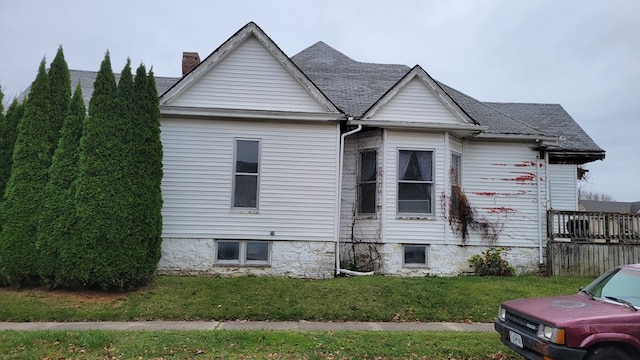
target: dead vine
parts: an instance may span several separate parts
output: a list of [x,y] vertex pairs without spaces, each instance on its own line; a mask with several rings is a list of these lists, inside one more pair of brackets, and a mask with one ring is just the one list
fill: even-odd
[[[463,245],[467,245],[469,232],[471,230],[479,234],[489,245],[493,245],[497,242],[499,235],[504,227],[504,223],[495,221],[494,223],[485,218],[478,219],[476,210],[471,205],[466,195],[459,184],[456,175],[452,168],[451,173],[452,184],[451,196],[449,197],[448,216],[449,223],[454,233],[461,236]],[[446,196],[443,192],[443,203],[446,203]],[[444,205],[442,209],[447,209]]]

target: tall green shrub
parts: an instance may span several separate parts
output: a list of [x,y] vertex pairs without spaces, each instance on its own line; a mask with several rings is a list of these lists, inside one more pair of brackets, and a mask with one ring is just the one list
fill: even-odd
[[109,54],[107,52],[94,82],[94,91],[90,100],[88,115],[83,126],[83,132],[80,143],[79,171],[75,203],[78,215],[78,228],[82,236],[76,247],[75,252],[80,255],[73,277],[84,286],[115,287],[111,280],[118,275],[113,273],[113,268],[120,259],[116,252],[122,243],[122,233],[127,230],[122,228],[121,197],[122,190],[118,182],[122,176],[118,158],[113,155],[120,150],[121,145],[114,126],[117,119],[115,112],[116,108],[116,82],[112,69]]
[[24,113],[25,105],[24,103],[19,103],[17,99],[14,99],[7,110],[4,120],[0,124],[0,200],[4,197],[6,186],[10,178],[13,161],[13,155],[17,132],[17,126]]
[[132,119],[132,150],[133,168],[138,171],[137,180],[133,187],[135,202],[133,208],[134,220],[136,232],[136,237],[140,239],[145,249],[145,254],[138,263],[140,279],[151,276],[156,269],[161,254],[162,208],[161,182],[162,178],[162,146],[160,138],[160,123],[159,102],[153,72],[146,73],[146,68],[142,64],[137,68],[134,87],[134,115]]
[[51,147],[49,139],[50,134],[49,113],[49,97],[50,93],[49,82],[45,69],[45,63],[44,58],[39,67],[38,74],[32,85],[27,102],[24,116],[18,125],[13,157],[13,164],[10,178],[7,186],[5,200],[3,208],[4,218],[3,228],[0,237],[0,272],[10,284],[17,286],[37,281],[37,263],[35,253],[35,241],[37,234],[36,226],[41,210],[42,196],[47,180],[47,175],[51,159],[50,155]]
[[80,143],[83,124],[86,114],[81,88],[79,83],[70,102],[67,116],[64,121],[59,142],[54,154],[49,172],[49,178],[45,189],[43,209],[38,228],[38,236],[36,245],[39,264],[39,274],[48,286],[54,286],[75,287],[80,285],[73,275],[75,271],[77,259],[80,255],[76,252],[80,234],[76,231],[77,223],[77,215],[75,207],[75,184],[78,174],[78,166]]
[[70,98],[71,100],[71,83],[69,70],[63,52],[62,46],[60,46],[52,62],[48,73],[50,88],[50,125],[49,138],[51,145],[51,156],[56,149],[60,136],[60,132],[67,114]]

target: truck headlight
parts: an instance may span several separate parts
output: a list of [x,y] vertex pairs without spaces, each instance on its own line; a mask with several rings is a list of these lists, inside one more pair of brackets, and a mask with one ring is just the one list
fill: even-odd
[[546,325],[542,324],[538,327],[537,336],[542,339],[548,341],[558,344],[565,344],[565,333],[564,329]]
[[502,321],[505,321],[506,319],[506,309],[504,307],[500,306],[499,308],[498,315],[498,319]]

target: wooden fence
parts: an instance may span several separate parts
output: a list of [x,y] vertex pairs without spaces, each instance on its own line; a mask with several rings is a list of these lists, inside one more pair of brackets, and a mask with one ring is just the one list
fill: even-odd
[[596,276],[617,265],[632,263],[640,263],[640,214],[607,213],[578,211],[548,211],[547,216],[548,237],[547,250],[547,268],[551,275],[563,275]]
[[576,276],[597,276],[610,269],[618,265],[634,263],[640,263],[640,244],[602,243],[574,242],[565,242],[549,241],[547,244],[547,268],[550,275],[557,276],[567,275]]

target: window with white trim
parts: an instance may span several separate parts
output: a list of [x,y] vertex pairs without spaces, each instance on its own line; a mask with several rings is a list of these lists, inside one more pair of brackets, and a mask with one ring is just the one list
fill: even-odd
[[377,173],[377,154],[376,150],[368,150],[360,153],[360,160],[358,190],[358,214],[376,214]]
[[398,214],[419,215],[429,215],[433,214],[433,206],[432,202],[433,196],[433,151],[413,150],[399,150],[398,163],[398,187],[397,210]]
[[452,151],[451,156],[450,178],[451,186],[451,203],[451,209],[450,209],[453,214],[458,214],[460,211],[460,205],[461,183],[461,155]]
[[270,242],[266,241],[242,240],[216,240],[216,254],[215,261],[217,264],[242,265],[270,265]]
[[257,210],[258,206],[259,185],[260,141],[249,139],[235,139],[234,160],[233,194],[232,207],[235,209],[253,209]]
[[424,267],[428,266],[428,245],[403,245],[403,266],[409,266]]

